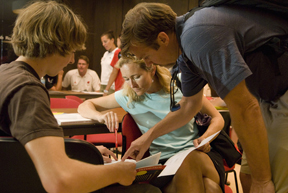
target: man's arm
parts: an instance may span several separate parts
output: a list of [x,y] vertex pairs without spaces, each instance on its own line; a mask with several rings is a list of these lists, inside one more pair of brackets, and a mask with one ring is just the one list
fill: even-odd
[[[260,109],[258,102],[254,96],[249,92],[246,86],[245,81],[241,81],[224,99],[224,100],[228,107],[232,121],[232,125],[235,130],[240,141],[242,146],[246,153],[249,167],[250,167],[255,188],[259,184],[261,185],[257,188],[261,188],[267,192],[274,192],[273,186],[271,190],[271,175],[269,159],[268,148],[268,142],[267,135],[263,119],[261,114]],[[261,192],[261,189],[253,189],[257,192]]]
[[25,148],[30,156],[36,168],[44,188],[48,192],[74,193],[85,192],[90,192],[115,183],[119,183],[123,185],[130,185],[136,177],[136,166],[134,163],[126,162],[121,162],[109,165],[94,165],[71,159],[67,156],[65,152],[64,139],[61,137],[54,137],[50,136],[48,137],[43,137],[35,139],[25,144]]
[[100,86],[101,88],[100,83],[100,79],[97,73],[95,72],[97,71],[92,71],[93,73],[92,72],[93,77],[93,81],[92,85],[93,91],[97,91],[96,92],[100,91]]
[[132,142],[130,147],[125,154],[122,159],[123,160],[129,157],[129,156],[138,160],[142,158],[144,154],[150,146],[153,140],[160,136],[161,136],[177,129],[182,126],[186,124],[194,117],[197,112],[199,112],[202,106],[202,102],[203,90],[193,96],[189,97],[183,97],[179,102],[181,107],[178,111],[168,113],[166,117],[155,125],[155,126],[151,128],[139,138]]

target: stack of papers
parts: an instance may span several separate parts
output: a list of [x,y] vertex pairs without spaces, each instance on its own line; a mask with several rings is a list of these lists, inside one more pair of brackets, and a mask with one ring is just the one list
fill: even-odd
[[[136,169],[144,167],[158,165],[159,160],[160,158],[161,152],[159,152],[155,154],[141,160],[137,161],[133,159],[126,159],[125,162],[132,162],[136,163]],[[122,160],[120,158],[119,160],[115,161],[117,160],[112,160],[112,162],[110,163],[105,163],[105,165],[107,165],[119,162]]]
[[57,121],[59,126],[72,125],[87,125],[95,123],[99,123],[95,120],[89,119],[83,117],[78,113],[65,113],[61,114],[54,114],[54,118],[55,117]]
[[[156,178],[166,166],[159,164],[158,163],[160,158],[161,152],[158,153],[143,159],[139,161],[136,161],[132,159],[126,159],[125,162],[131,162],[136,163],[136,169],[137,173],[136,178],[134,181],[135,182],[148,182]],[[105,163],[105,165],[116,163],[122,161],[120,160],[116,161],[114,160],[113,159],[111,163]]]

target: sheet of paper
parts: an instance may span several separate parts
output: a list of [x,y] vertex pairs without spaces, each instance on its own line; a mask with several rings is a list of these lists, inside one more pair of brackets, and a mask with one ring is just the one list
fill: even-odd
[[54,114],[54,116],[56,119],[58,123],[58,125],[70,125],[85,124],[89,124],[97,122],[97,121],[89,119],[83,117],[78,113],[65,113],[61,114]]
[[84,91],[80,91],[87,94],[94,94],[103,95],[103,92],[92,92]]
[[[158,165],[161,153],[161,152],[158,153],[143,159],[137,162],[135,160],[131,159],[126,159],[125,161],[133,162],[136,163],[136,169],[143,167]],[[113,159],[111,163],[105,163],[105,165],[107,165],[119,162],[120,161],[121,161],[120,159],[116,161],[114,160]]]
[[[104,162],[104,165],[107,165],[116,163],[121,161],[121,159],[117,159],[119,160],[112,160],[112,162],[108,163],[109,162]],[[132,162],[136,164],[136,160],[130,159],[126,159],[125,162]]]
[[162,176],[173,175],[175,174],[188,154],[194,150],[202,146],[208,142],[216,136],[221,131],[219,131],[206,138],[201,142],[197,148],[193,147],[190,148],[190,149],[183,151],[180,152],[171,157],[166,161],[164,165],[166,165],[165,169],[160,173],[158,177]]
[[160,157],[161,153],[162,152],[158,152],[158,153],[143,159],[137,162],[136,163],[136,169],[142,167],[157,165],[159,162]]

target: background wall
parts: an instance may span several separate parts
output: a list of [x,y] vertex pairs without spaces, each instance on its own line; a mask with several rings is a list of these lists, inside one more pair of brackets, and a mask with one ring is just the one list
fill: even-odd
[[[128,10],[132,8],[137,4],[141,2],[158,2],[168,4],[178,15],[182,15],[194,7],[197,6],[198,0],[158,0],[154,1],[150,0],[81,0],[83,1],[75,0],[58,0],[58,2],[62,2],[66,4],[76,13],[82,17],[88,28],[88,38],[86,44],[86,50],[80,52],[76,52],[75,57],[75,64],[68,65],[64,70],[65,74],[68,70],[76,68],[77,59],[79,55],[83,54],[89,57],[90,61],[90,65],[89,68],[95,70],[100,77],[101,69],[100,61],[105,51],[102,45],[100,38],[101,34],[109,30],[113,30],[116,38],[120,34],[122,22]],[[0,42],[1,48],[0,53],[1,63],[7,62],[7,56],[9,44],[6,43],[5,35],[9,40],[9,37],[12,32],[12,28],[17,15],[12,12],[12,5],[15,0],[0,0]]]

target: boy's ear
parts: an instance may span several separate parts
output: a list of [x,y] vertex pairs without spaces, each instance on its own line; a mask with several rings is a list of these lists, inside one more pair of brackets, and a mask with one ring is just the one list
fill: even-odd
[[158,42],[159,46],[161,44],[163,44],[167,46],[169,43],[169,36],[164,32],[160,32],[157,37]]

